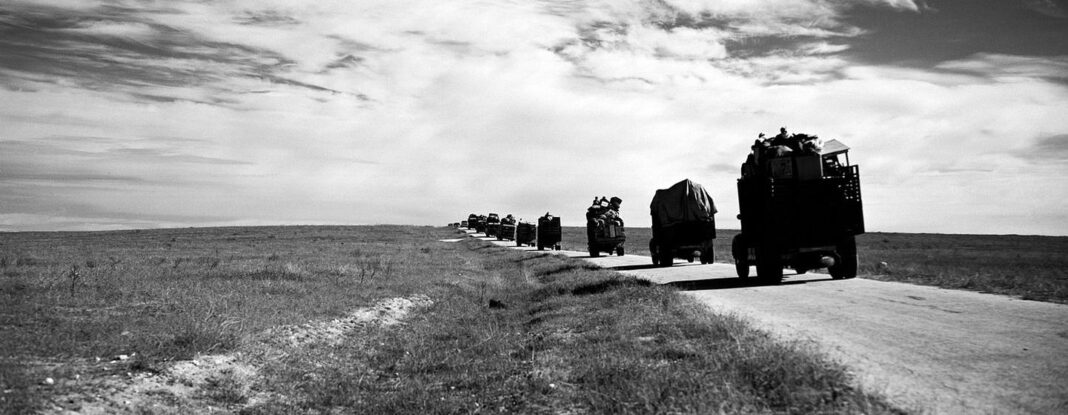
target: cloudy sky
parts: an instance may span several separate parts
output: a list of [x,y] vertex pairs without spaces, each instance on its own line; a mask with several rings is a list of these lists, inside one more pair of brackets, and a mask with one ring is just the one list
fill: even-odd
[[475,212],[511,213],[530,220],[549,210],[576,226],[593,196],[620,196],[629,226],[649,226],[648,205],[654,191],[687,177],[705,186],[716,200],[720,227],[737,228],[736,178],[754,137],[783,127],[850,144],[852,162],[859,164],[869,231],[1068,235],[1068,3],[1051,0],[541,0],[105,0],[5,0],[0,3],[0,231],[109,229],[266,224],[445,224]]

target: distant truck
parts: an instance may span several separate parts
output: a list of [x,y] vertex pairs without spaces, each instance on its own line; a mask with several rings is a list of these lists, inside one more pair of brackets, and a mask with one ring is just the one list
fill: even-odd
[[652,224],[652,238],[649,243],[653,265],[667,267],[673,266],[674,258],[680,258],[692,262],[698,257],[702,264],[712,263],[714,259],[714,241],[716,234],[714,215],[717,211],[712,198],[700,184],[685,179],[666,189],[657,190],[650,205]]
[[599,200],[595,197],[593,205],[588,208],[587,215],[587,225],[588,251],[591,257],[598,257],[602,252],[610,255],[614,253],[619,256],[624,256],[624,246],[626,239],[624,224],[619,214],[619,208],[622,201],[619,197],[614,197],[610,200],[602,196]]
[[506,217],[500,220],[499,228],[497,234],[497,241],[506,240],[515,240],[516,221],[512,214],[508,214]]
[[467,225],[468,229],[472,229],[478,231],[480,220],[479,216],[473,213],[468,216]]
[[516,231],[516,246],[534,246],[537,238],[537,224],[521,221],[517,224]]
[[488,237],[496,237],[498,233],[500,223],[500,219],[498,214],[494,213],[489,213],[486,219],[485,224],[485,235]]
[[487,215],[479,215],[475,223],[475,228],[476,232],[482,233],[486,232],[487,224]]
[[539,218],[536,231],[536,243],[538,251],[547,248],[556,250],[560,250],[560,244],[562,240],[562,233],[561,218],[553,215],[547,212],[545,215]]
[[775,157],[767,157],[768,152],[754,147],[754,152],[743,166],[738,185],[741,231],[732,242],[732,252],[739,278],[748,278],[750,264],[756,264],[758,277],[772,283],[781,283],[784,265],[802,274],[810,270],[826,267],[834,279],[852,278],[856,276],[858,263],[855,236],[865,233],[860,187],[859,166],[849,164],[848,147],[836,140],[831,140],[822,146],[799,151],[777,151]]

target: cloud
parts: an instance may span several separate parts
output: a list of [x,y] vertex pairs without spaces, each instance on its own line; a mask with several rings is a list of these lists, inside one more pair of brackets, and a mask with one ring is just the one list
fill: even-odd
[[1002,54],[979,53],[966,60],[961,60],[945,62],[936,66],[936,68],[992,78],[1015,78],[1022,79],[1041,78],[1056,82],[1068,83],[1068,55],[1052,57],[1017,56]]
[[[621,196],[628,224],[648,226],[644,205],[655,191],[688,176],[712,191],[726,226],[732,226],[736,173],[757,133],[781,127],[842,140],[854,148],[852,160],[861,164],[870,229],[925,231],[1014,229],[1018,232],[1068,232],[1056,221],[1048,187],[1068,172],[1060,159],[1025,159],[1017,155],[1046,148],[1048,138],[1067,131],[1068,92],[1056,74],[1064,72],[1063,57],[981,53],[938,62],[930,68],[878,64],[850,57],[870,29],[852,18],[861,7],[895,15],[925,14],[925,4],[908,1],[685,1],[631,2],[325,1],[310,3],[269,0],[214,2],[93,2],[5,3],[0,22],[12,35],[0,39],[0,51],[15,58],[0,61],[0,83],[7,89],[0,105],[0,173],[16,179],[0,182],[0,201],[15,208],[4,217],[9,228],[59,228],[83,221],[101,227],[245,223],[448,223],[472,211],[510,213],[529,218],[551,210],[572,225],[581,224],[583,207],[593,195]],[[1027,201],[1032,215],[989,225],[1008,208],[1005,203],[986,204],[965,219],[932,219],[924,212],[963,208],[1001,194]],[[949,186],[956,194],[932,198]],[[51,211],[53,221],[36,214]]]
[[1068,12],[1065,11],[1063,7],[1050,0],[1025,0],[1024,3],[1025,7],[1046,16],[1062,19],[1068,18]]
[[1051,161],[1062,162],[1068,161],[1068,134],[1059,134],[1038,138],[1033,145],[1026,149],[1017,153],[1021,157],[1027,159],[1047,160]]

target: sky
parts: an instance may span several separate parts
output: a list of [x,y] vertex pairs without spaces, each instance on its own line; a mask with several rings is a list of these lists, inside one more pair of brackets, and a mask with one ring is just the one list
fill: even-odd
[[736,178],[757,133],[775,134],[780,127],[849,144],[851,161],[860,166],[867,231],[931,233],[1068,235],[1068,3],[1054,0],[316,0],[5,0],[0,3],[0,231],[102,230],[199,226],[316,224],[395,224],[442,225],[489,211],[532,220],[549,210],[569,225],[583,225],[585,209],[595,196],[620,196],[627,226],[650,226],[648,205],[655,191],[688,178],[706,187],[716,202],[720,228],[738,228]]

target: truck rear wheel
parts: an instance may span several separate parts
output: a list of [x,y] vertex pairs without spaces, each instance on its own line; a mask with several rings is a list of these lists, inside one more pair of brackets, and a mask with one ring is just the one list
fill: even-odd
[[760,279],[770,284],[777,284],[781,283],[783,275],[783,270],[780,255],[777,249],[773,247],[761,247],[757,253],[757,274]]
[[738,277],[743,279],[748,278],[749,274],[749,265],[745,259],[736,259],[735,262],[736,269],[736,273]]
[[669,267],[673,266],[674,262],[674,252],[670,249],[665,248],[661,246],[659,250],[660,254],[660,262],[662,267]]
[[700,259],[702,264],[709,264],[714,263],[715,254],[714,253],[714,248],[712,243],[707,243],[702,249],[700,253]]
[[843,239],[836,248],[837,256],[835,265],[827,268],[833,279],[848,279],[856,277],[858,265],[858,259],[855,238],[854,236],[850,236]]
[[600,253],[598,249],[594,247],[589,247],[589,251],[590,257],[599,257],[600,255]]
[[659,260],[659,254],[655,240],[650,240],[649,248],[651,256],[652,264],[653,262],[654,267],[660,265]]
[[748,278],[749,274],[748,252],[748,248],[745,244],[742,234],[737,234],[732,240],[732,256],[733,256],[736,268],[736,272],[739,278]]
[[617,256],[623,256],[624,254],[624,247],[622,246],[618,246],[615,251]]

